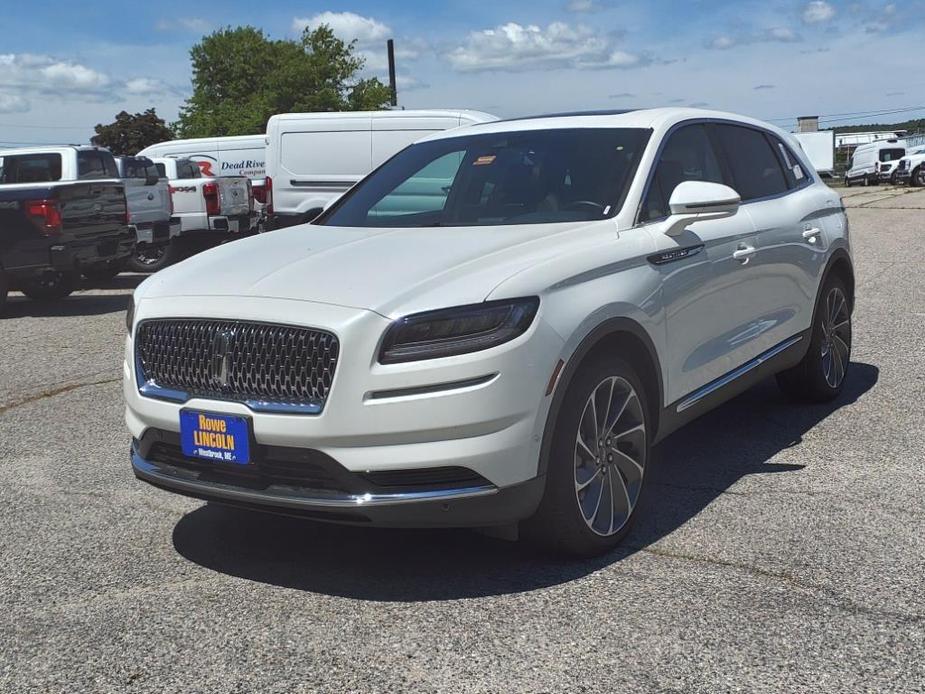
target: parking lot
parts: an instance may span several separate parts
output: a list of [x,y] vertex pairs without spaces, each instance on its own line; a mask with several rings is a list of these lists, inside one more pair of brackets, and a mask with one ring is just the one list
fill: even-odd
[[643,517],[619,552],[589,562],[552,561],[524,547],[465,531],[391,531],[339,527],[225,509],[161,492],[134,480],[128,461],[129,440],[122,421],[121,368],[126,303],[140,276],[122,275],[103,288],[86,288],[62,302],[43,306],[12,294],[0,329],[0,691],[314,692],[925,691],[925,436],[925,274],[925,190],[875,187],[846,189],[857,278],[853,363],[842,398],[828,405],[794,406],[785,402],[772,382],[765,383],[678,432],[661,445]]

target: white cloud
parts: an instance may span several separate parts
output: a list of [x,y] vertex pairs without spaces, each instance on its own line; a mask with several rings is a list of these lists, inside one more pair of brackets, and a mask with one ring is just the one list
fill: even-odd
[[10,87],[30,91],[51,91],[76,92],[90,94],[98,94],[106,91],[112,84],[111,78],[105,74],[76,62],[60,60],[47,55],[29,54],[0,54],[0,86]]
[[28,112],[31,106],[28,100],[21,95],[4,93],[0,92],[0,113],[21,113]]
[[155,29],[159,31],[184,31],[205,33],[212,29],[212,25],[208,20],[197,17],[178,17],[180,18],[162,19],[155,24]]
[[802,14],[803,21],[807,24],[816,24],[828,22],[833,19],[836,13],[835,9],[830,3],[825,0],[813,0],[804,7]]
[[356,39],[359,46],[366,46],[376,43],[384,43],[392,34],[390,27],[372,17],[366,17],[350,12],[336,12],[326,11],[309,18],[294,18],[292,25],[294,30],[300,33],[306,29],[314,30],[323,24],[329,26],[337,37],[348,42]]
[[802,41],[802,37],[790,28],[783,26],[774,26],[755,33],[721,34],[716,36],[707,42],[706,47],[717,50],[726,50],[741,45],[746,45],[758,43],[792,43]]
[[599,3],[594,0],[570,0],[566,5],[566,9],[571,12],[580,13],[585,13],[597,11],[602,9]]
[[554,22],[544,28],[537,25],[525,25],[512,22],[494,28],[471,32],[464,43],[446,54],[450,63],[457,71],[472,72],[492,70],[511,71],[545,67],[600,68],[625,68],[651,63],[651,58],[617,49],[612,45],[613,39],[601,35],[582,25],[572,26],[562,22]]
[[708,43],[708,47],[719,50],[723,50],[731,48],[737,44],[737,40],[728,35],[720,35],[715,37]]
[[144,77],[138,77],[126,81],[124,86],[125,92],[131,95],[145,95],[160,94],[172,91],[170,87],[161,80]]

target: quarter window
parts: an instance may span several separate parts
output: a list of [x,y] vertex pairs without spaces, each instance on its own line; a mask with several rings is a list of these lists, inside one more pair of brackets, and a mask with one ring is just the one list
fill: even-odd
[[685,181],[702,181],[718,183],[726,183],[711,141],[703,124],[692,124],[680,128],[671,134],[660,156],[643,205],[641,216],[641,221],[649,221],[667,217],[670,213],[669,205],[670,197],[677,185]]
[[774,151],[768,138],[761,131],[745,127],[721,124],[716,127],[718,138],[733,178],[733,186],[740,196],[743,202],[782,194],[788,190],[788,184],[778,156]]

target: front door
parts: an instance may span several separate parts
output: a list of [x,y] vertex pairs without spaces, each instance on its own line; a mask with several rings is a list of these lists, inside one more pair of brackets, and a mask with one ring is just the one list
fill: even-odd
[[667,402],[675,402],[733,370],[760,353],[753,340],[757,320],[755,288],[751,280],[752,263],[757,243],[751,218],[741,210],[730,218],[695,222],[679,235],[667,236],[668,201],[675,187],[683,181],[695,180],[729,184],[728,174],[722,165],[705,125],[697,123],[683,126],[671,134],[662,151],[641,210],[641,218],[658,251],[648,259],[662,273],[662,294],[665,317],[666,342]]

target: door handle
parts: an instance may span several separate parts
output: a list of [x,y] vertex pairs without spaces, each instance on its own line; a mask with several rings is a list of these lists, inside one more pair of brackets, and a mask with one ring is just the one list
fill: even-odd
[[733,252],[733,258],[743,264],[747,264],[752,255],[756,253],[755,247],[742,244],[740,244],[739,248]]
[[821,229],[816,227],[806,228],[802,233],[802,237],[810,243],[816,243],[816,241],[821,232]]

